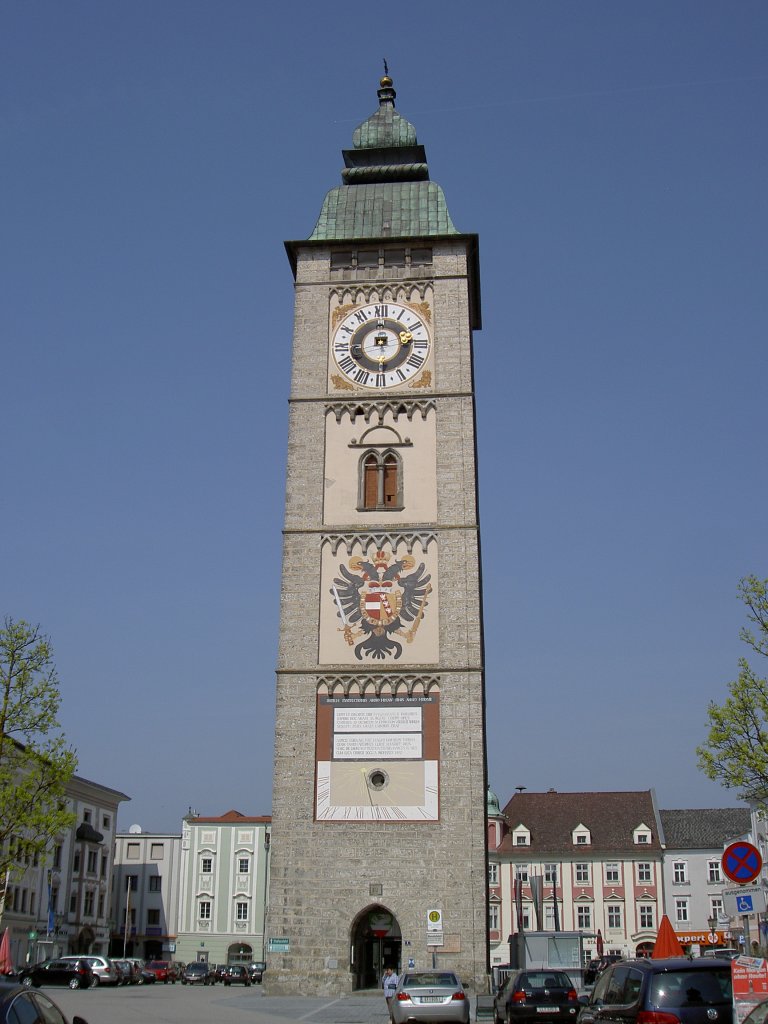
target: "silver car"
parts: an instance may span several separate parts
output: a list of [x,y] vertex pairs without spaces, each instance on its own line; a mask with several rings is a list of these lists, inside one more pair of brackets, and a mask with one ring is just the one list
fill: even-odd
[[407,1024],[411,1022],[428,1022],[436,1024],[451,1022],[458,1024],[469,1024],[469,1000],[457,975],[450,970],[407,971],[402,974],[389,1005],[390,1016],[393,1024]]
[[62,957],[63,960],[83,960],[88,963],[94,975],[94,985],[118,985],[121,980],[120,974],[111,959],[102,955],[86,954],[85,955],[73,956],[70,955]]

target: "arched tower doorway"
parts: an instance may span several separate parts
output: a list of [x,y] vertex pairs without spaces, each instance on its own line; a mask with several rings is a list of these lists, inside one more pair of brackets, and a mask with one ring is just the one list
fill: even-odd
[[382,905],[372,904],[359,913],[352,923],[350,937],[352,986],[353,990],[375,988],[379,986],[385,968],[391,966],[399,973],[401,962],[401,953],[402,941],[400,927],[393,913]]

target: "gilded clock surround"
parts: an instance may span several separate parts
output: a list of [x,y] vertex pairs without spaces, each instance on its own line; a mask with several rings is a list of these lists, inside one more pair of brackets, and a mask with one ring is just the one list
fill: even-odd
[[432,386],[431,356],[433,344],[433,319],[430,287],[419,287],[358,293],[351,302],[345,295],[332,300],[330,319],[329,386],[332,391],[349,391],[358,389],[366,394],[401,389],[428,388]]

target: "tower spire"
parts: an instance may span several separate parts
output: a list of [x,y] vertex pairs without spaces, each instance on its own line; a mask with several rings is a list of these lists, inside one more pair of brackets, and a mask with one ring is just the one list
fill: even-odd
[[342,186],[328,193],[311,240],[337,240],[365,237],[417,237],[458,234],[448,213],[443,192],[437,184],[430,182],[425,150],[418,142],[414,126],[395,109],[396,92],[384,58],[385,75],[380,78],[378,92],[379,107],[353,131],[352,149],[343,150]]

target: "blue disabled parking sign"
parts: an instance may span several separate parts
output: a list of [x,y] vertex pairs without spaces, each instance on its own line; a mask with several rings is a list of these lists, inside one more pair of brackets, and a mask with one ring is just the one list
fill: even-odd
[[743,895],[737,897],[737,909],[739,914],[750,914],[754,912],[753,903],[753,899],[751,895]]

